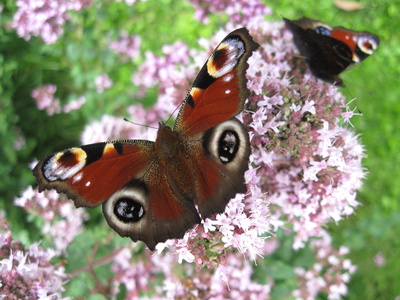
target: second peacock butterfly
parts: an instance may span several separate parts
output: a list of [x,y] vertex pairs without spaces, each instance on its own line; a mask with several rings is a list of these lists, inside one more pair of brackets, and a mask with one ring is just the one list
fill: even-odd
[[316,20],[304,17],[298,20],[289,20],[284,18],[285,25],[293,34],[294,42],[301,55],[305,57],[311,72],[317,77],[331,83],[335,83],[339,86],[343,86],[343,82],[339,75],[343,71],[352,67],[371,55],[377,48],[379,44],[379,37],[368,32],[362,32],[350,30],[342,27],[334,27]]
[[251,152],[248,133],[244,125],[234,117],[243,110],[245,100],[249,95],[245,73],[248,67],[247,60],[259,46],[244,27],[228,34],[216,48],[200,71],[182,105],[174,125],[173,129],[160,122],[155,142],[144,140],[123,140],[86,145],[72,148],[53,154],[40,161],[33,170],[39,186],[39,190],[52,189],[66,194],[79,207],[92,208],[102,204],[104,214],[109,226],[123,237],[129,237],[134,241],[142,240],[152,251],[158,243],[174,238],[181,238],[187,230],[213,214],[223,212],[229,200],[237,194],[246,192],[243,173],[248,169],[249,157]]

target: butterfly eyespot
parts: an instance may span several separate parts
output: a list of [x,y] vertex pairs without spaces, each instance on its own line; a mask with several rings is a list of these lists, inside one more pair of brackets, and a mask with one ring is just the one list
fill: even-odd
[[240,162],[249,155],[250,151],[249,142],[249,138],[246,130],[242,124],[237,119],[233,118],[207,131],[203,138],[203,143],[204,147],[214,159],[214,160],[223,165],[230,170],[234,170],[238,167]]
[[222,163],[227,163],[233,160],[238,150],[240,141],[236,132],[231,130],[227,130],[222,133],[222,134],[219,140],[218,145],[218,151],[219,157]]
[[141,180],[133,180],[122,188],[113,194],[107,201],[103,203],[103,212],[110,226],[123,236],[128,236],[132,225],[143,223],[148,209],[147,204],[149,192],[146,185]]
[[114,206],[114,213],[117,218],[121,221],[125,223],[132,222],[136,222],[140,220],[145,214],[144,207],[140,204],[134,200],[130,198],[121,198],[116,201],[116,202]]
[[371,36],[367,35],[364,35],[359,37],[357,45],[361,50],[362,51],[367,54],[370,55],[376,50],[378,46],[378,42]]
[[320,27],[315,28],[315,32],[321,35],[330,36],[331,34],[331,30],[330,30],[327,28],[322,26],[318,26]]

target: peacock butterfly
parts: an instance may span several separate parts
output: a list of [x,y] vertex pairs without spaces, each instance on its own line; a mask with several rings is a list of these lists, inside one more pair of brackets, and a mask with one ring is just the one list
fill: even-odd
[[306,59],[311,72],[317,77],[328,82],[335,83],[339,86],[343,86],[343,81],[338,75],[343,71],[352,67],[366,58],[376,50],[379,44],[379,38],[371,33],[354,31],[341,27],[333,27],[319,21],[304,17],[300,19],[292,21],[284,18],[285,26],[293,33],[294,43],[300,52]]
[[122,236],[146,243],[149,249],[154,250],[157,243],[173,238],[181,238],[187,230],[213,214],[223,212],[228,201],[237,194],[246,192],[244,173],[248,168],[249,157],[251,152],[248,133],[243,124],[234,117],[243,110],[245,100],[249,95],[245,73],[248,67],[247,60],[258,46],[245,27],[232,32],[224,38],[211,55],[199,73],[183,102],[174,125],[173,129],[160,122],[155,142],[144,140],[122,140],[92,144],[68,149],[46,157],[35,166],[33,173],[37,180],[40,191],[51,189],[64,193],[75,202],[76,207],[92,208],[102,204],[103,212],[110,227]]

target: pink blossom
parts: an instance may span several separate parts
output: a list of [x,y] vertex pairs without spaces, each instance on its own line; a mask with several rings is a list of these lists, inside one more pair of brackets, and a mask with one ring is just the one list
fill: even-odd
[[113,83],[112,81],[107,74],[101,74],[95,78],[95,83],[97,90],[98,93],[101,93],[106,89],[111,87]]
[[352,117],[358,115],[358,116],[362,116],[362,114],[360,113],[355,113],[355,112],[357,109],[357,107],[354,107],[353,111],[352,109],[351,111],[349,106],[355,99],[355,98],[353,99],[347,103],[347,104],[344,108],[344,110],[346,111],[342,112],[341,116],[342,116],[345,123],[349,123],[352,127],[354,127],[350,120]]
[[132,82],[139,87],[138,98],[143,97],[147,89],[158,85],[158,98],[154,109],[162,119],[168,118],[170,114],[176,110],[176,108],[185,97],[190,85],[190,79],[193,79],[201,64],[197,66],[189,63],[190,52],[188,46],[180,42],[177,42],[172,45],[164,45],[162,49],[164,56],[157,56],[150,52],[145,52],[145,62],[139,67],[139,71],[132,77]]
[[[136,1],[137,3],[137,0],[116,0],[116,2],[121,2],[123,1],[129,6],[133,5]],[[147,0],[141,0],[141,2],[145,2]]]
[[16,130],[16,137],[13,143],[13,150],[14,148],[17,152],[18,151],[22,149],[26,146],[26,140],[24,136],[23,136],[21,131],[20,130]]
[[65,113],[68,113],[74,110],[77,110],[81,108],[84,103],[85,103],[86,99],[84,96],[81,96],[77,98],[79,99],[73,100],[71,101],[62,107],[62,111]]
[[45,110],[48,115],[58,114],[62,112],[67,113],[73,110],[79,109],[85,102],[85,97],[81,96],[76,100],[71,101],[62,107],[60,104],[60,100],[54,97],[57,89],[56,85],[47,84],[49,85],[43,85],[31,91],[31,95],[36,102],[38,109]]
[[381,267],[385,265],[386,263],[386,259],[384,255],[380,252],[378,253],[374,256],[374,262],[376,266]]
[[355,272],[356,268],[351,264],[349,260],[344,258],[342,254],[346,252],[343,248],[339,251],[332,248],[331,244],[331,240],[328,234],[325,231],[318,240],[311,241],[311,248],[316,254],[317,262],[309,269],[297,268],[295,271],[299,280],[298,287],[293,293],[296,299],[314,299],[319,293],[326,292],[328,295],[328,299],[339,299],[347,294],[347,288],[345,284],[349,282],[350,275]]
[[54,85],[49,85],[51,84],[47,85],[44,85],[32,90],[31,95],[34,99],[36,102],[38,109],[42,110],[46,110],[47,114],[50,115],[57,114],[61,112],[60,102],[59,99],[54,97],[55,91],[56,93],[57,87]]
[[49,261],[54,257],[55,253],[52,249],[44,249],[39,247],[39,243],[34,243],[26,250],[20,242],[13,240],[11,233],[8,229],[3,227],[7,222],[4,218],[4,213],[1,213],[0,222],[3,226],[0,230],[0,247],[1,251],[0,256],[0,282],[2,299],[62,299],[61,292],[64,291],[63,284],[67,277],[64,272],[64,268],[53,264]]
[[110,43],[109,48],[117,53],[122,54],[129,58],[130,59],[136,59],[140,54],[141,39],[140,36],[136,35],[129,36],[125,31],[121,35],[121,39],[114,41]]
[[[159,121],[157,114],[153,114],[154,110],[150,109],[148,112],[140,106],[137,106],[128,108],[128,111],[132,113],[132,122],[136,123],[133,124],[125,120],[121,117],[116,117],[107,115],[103,115],[100,121],[95,121],[85,127],[81,137],[82,144],[87,144],[120,139],[145,139],[154,140],[158,129],[158,124],[155,120]],[[155,127],[147,130],[142,125],[149,125]]]
[[[202,298],[227,299],[230,295],[234,295],[239,299],[268,299],[271,286],[268,284],[262,285],[252,280],[251,277],[253,272],[249,261],[242,259],[242,254],[238,253],[230,253],[226,255],[221,264],[215,266],[215,272],[208,270],[203,270],[199,272],[194,272],[193,265],[186,264],[180,267],[175,258],[169,253],[161,253],[157,255],[153,255],[148,251],[142,254],[144,259],[138,261],[132,256],[132,251],[135,246],[130,246],[122,249],[115,258],[112,267],[114,274],[114,293],[117,293],[119,284],[123,284],[127,290],[125,299],[137,299],[150,291],[153,299],[170,299],[180,297],[198,296],[202,294]],[[162,278],[162,286],[153,288],[157,278]]]
[[129,246],[125,248],[123,248],[115,258],[113,264],[111,268],[114,273],[114,278],[113,283],[116,293],[118,290],[118,286],[121,284],[125,285],[127,292],[125,299],[138,299],[141,293],[151,290],[151,283],[155,281],[155,273],[156,269],[151,262],[148,255],[145,256],[149,259],[145,259],[135,262],[133,261],[132,254],[132,250]]
[[16,3],[18,9],[14,16],[13,21],[10,26],[16,30],[18,35],[28,41],[33,36],[40,36],[46,44],[54,44],[63,32],[62,27],[69,18],[68,11],[81,11],[82,9],[91,5],[91,0],[70,0],[66,1],[58,0],[18,0]]
[[215,14],[219,15],[224,14],[228,14],[230,21],[237,24],[241,24],[245,26],[250,19],[271,14],[271,10],[259,1],[257,0],[242,0],[238,1],[230,0],[219,1],[211,0],[191,0],[191,1],[196,10],[195,14],[195,18],[201,21],[206,24],[209,22],[209,15]]
[[271,287],[268,283],[263,285],[251,280],[251,276],[253,272],[249,261],[242,258],[240,253],[229,253],[223,263],[217,266],[215,272],[199,272],[194,276],[186,276],[178,277],[173,273],[164,279],[163,286],[163,291],[166,292],[166,299],[185,298],[191,297],[195,298],[214,299],[269,299],[269,295]]
[[29,186],[22,194],[22,196],[14,199],[14,204],[22,207],[31,214],[41,216],[45,222],[41,230],[43,234],[49,234],[55,247],[59,253],[64,252],[68,246],[83,229],[83,222],[87,219],[87,215],[84,209],[76,209],[72,201],[68,200],[65,195],[60,195],[54,190],[46,191],[39,193],[38,190]]
[[[244,117],[253,130],[252,138],[253,150],[253,161],[258,164],[258,175],[262,178],[260,188],[268,193],[273,209],[272,214],[279,215],[281,219],[291,224],[295,235],[294,248],[303,247],[310,237],[323,235],[323,226],[333,219],[337,221],[352,213],[358,204],[355,200],[355,192],[361,185],[361,181],[365,175],[361,166],[364,150],[354,133],[339,125],[339,117],[347,107],[342,96],[338,92],[336,87],[298,76],[295,68],[290,67],[292,46],[292,40],[288,38],[268,22],[260,22],[257,29],[252,34],[259,37],[258,41],[262,44],[261,50],[250,58],[248,74],[250,90],[254,87],[254,95],[250,100],[249,110],[255,112]],[[262,62],[250,63],[254,56]],[[289,76],[293,76],[292,81],[288,80]],[[271,32],[264,29],[270,28]]]

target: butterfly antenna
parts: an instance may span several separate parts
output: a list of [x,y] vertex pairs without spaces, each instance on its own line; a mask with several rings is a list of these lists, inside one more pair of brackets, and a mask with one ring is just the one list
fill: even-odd
[[157,130],[159,128],[156,128],[156,127],[144,124],[136,123],[131,121],[124,117],[123,120],[132,124],[135,125],[148,128],[155,129]]
[[172,113],[170,115],[165,123],[166,124],[170,121],[172,117],[181,106],[182,104],[183,106],[183,102],[177,106],[176,107]]

